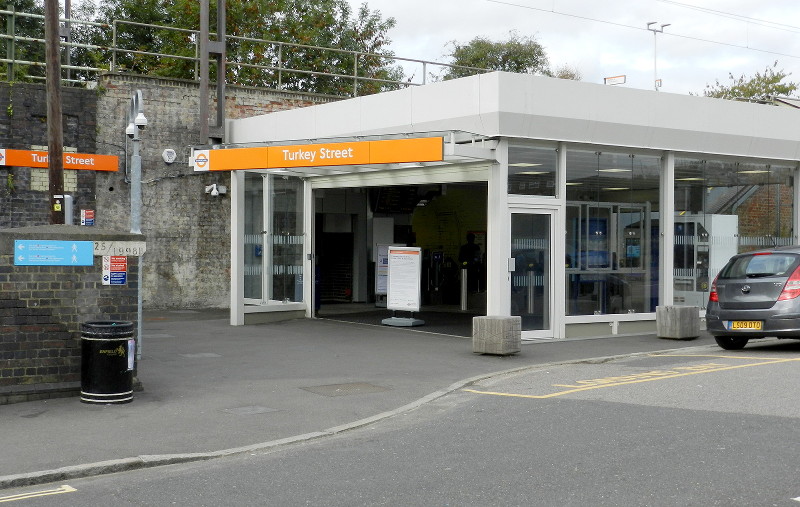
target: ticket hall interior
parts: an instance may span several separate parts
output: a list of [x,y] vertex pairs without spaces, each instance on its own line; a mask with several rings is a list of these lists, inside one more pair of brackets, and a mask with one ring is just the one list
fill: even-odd
[[[353,321],[372,322],[389,315],[381,269],[386,247],[399,245],[420,248],[419,313],[451,324],[454,334],[469,335],[473,315],[521,316],[523,339],[555,339],[655,332],[655,308],[660,305],[697,306],[702,317],[711,283],[731,255],[765,246],[797,244],[797,177],[800,142],[791,135],[799,113],[796,109],[506,73],[493,73],[228,122],[226,145],[206,152],[210,170],[231,170],[231,325],[241,325],[279,319],[351,315]],[[237,154],[244,150],[265,155],[245,163]]]

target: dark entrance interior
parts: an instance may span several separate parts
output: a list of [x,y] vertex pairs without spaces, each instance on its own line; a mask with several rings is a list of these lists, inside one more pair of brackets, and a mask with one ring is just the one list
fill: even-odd
[[[413,315],[425,321],[425,325],[414,329],[463,336],[471,336],[472,316],[485,314],[486,281],[485,277],[487,184],[483,182],[474,183],[442,184],[315,190],[315,316],[325,318],[380,325],[382,320],[394,314],[386,308],[385,295],[376,289],[376,251],[380,245],[396,245],[415,246],[422,249],[421,310]],[[465,310],[461,308],[461,268],[464,262],[469,262],[469,280]],[[463,258],[465,250],[472,252],[468,261]],[[472,245],[465,247],[469,235]]]
[[320,276],[318,288],[320,301],[329,304],[353,302],[353,253],[354,241],[352,233],[322,232],[319,236],[321,241],[317,244],[334,246],[331,248],[322,248],[317,250],[317,265],[320,272]]

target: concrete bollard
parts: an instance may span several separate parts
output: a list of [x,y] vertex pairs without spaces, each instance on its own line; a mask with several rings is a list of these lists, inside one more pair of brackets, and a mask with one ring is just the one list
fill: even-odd
[[694,306],[657,306],[656,313],[657,335],[661,338],[687,340],[697,338],[700,334],[700,325],[699,308]]
[[521,316],[480,316],[473,318],[473,353],[507,355],[515,354],[521,351]]

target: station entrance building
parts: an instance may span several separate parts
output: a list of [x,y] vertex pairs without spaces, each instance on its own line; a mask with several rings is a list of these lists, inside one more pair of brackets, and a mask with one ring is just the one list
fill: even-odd
[[[226,145],[193,152],[195,170],[231,170],[231,324],[238,325],[280,318],[315,317],[321,306],[334,301],[382,303],[376,266],[383,245],[419,246],[423,257],[421,304],[497,316],[521,315],[523,338],[560,338],[654,332],[656,305],[705,306],[711,281],[731,255],[763,246],[797,244],[798,216],[799,112],[792,108],[631,89],[519,74],[493,73],[228,122]],[[467,291],[459,283],[463,272],[467,274]]]

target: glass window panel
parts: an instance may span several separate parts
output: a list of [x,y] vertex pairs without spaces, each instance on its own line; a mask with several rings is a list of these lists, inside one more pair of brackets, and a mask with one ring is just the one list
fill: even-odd
[[706,307],[710,283],[732,255],[773,246],[793,244],[792,216],[793,212],[792,167],[744,162],[680,158],[675,161],[675,194],[674,305]]
[[658,216],[660,196],[660,158],[654,156],[569,150],[567,154],[567,208],[566,269],[567,315],[649,312],[655,311],[658,291],[658,247],[659,235]]
[[303,183],[299,178],[291,177],[273,177],[271,197],[272,223],[271,239],[272,257],[272,292],[271,299],[286,302],[299,302],[303,300],[303,247],[304,243],[303,226]]
[[511,247],[515,270],[512,274],[511,314],[521,316],[522,330],[550,330],[550,324],[550,288],[551,216],[547,214],[515,214],[511,215]]
[[264,211],[263,205],[264,201],[263,176],[259,174],[252,174],[246,173],[244,197],[245,206],[244,215],[244,297],[261,300],[263,296],[262,292],[263,284],[262,276],[264,260],[263,241],[264,221],[263,223]]
[[508,194],[547,196],[556,196],[557,154],[556,148],[545,148],[511,144],[509,148],[508,155],[509,159],[508,166]]

